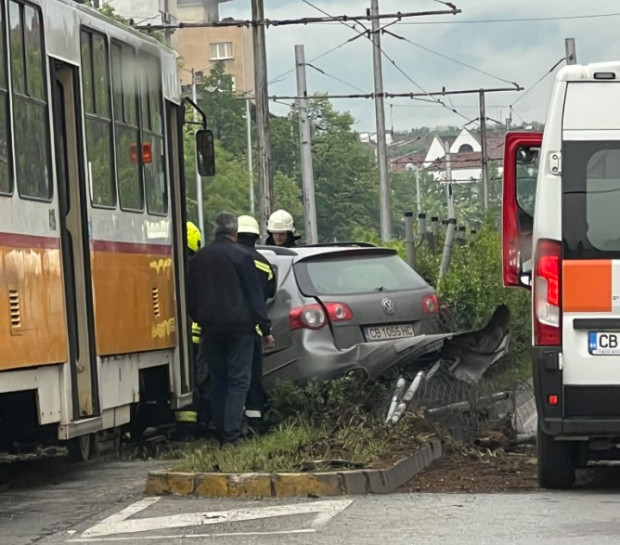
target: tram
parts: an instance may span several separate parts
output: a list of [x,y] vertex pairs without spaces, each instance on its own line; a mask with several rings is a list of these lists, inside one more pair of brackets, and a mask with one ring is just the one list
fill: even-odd
[[[47,442],[70,441],[86,459],[93,448],[93,439],[111,431],[117,438],[121,428],[143,415],[146,407],[162,403],[173,410],[192,402],[192,381],[184,291],[185,263],[185,195],[183,171],[183,125],[186,111],[181,95],[176,54],[155,40],[69,0],[0,0],[0,452],[21,452]],[[202,175],[212,170],[212,138],[202,129],[199,141],[199,169]]]

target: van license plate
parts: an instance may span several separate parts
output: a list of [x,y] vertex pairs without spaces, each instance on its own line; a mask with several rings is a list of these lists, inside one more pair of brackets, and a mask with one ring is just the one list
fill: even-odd
[[377,326],[364,327],[366,341],[376,341],[387,340],[411,337],[415,336],[413,325],[409,324],[397,324],[399,325]]
[[614,332],[589,332],[588,339],[588,349],[590,354],[595,355],[620,355],[620,333]]

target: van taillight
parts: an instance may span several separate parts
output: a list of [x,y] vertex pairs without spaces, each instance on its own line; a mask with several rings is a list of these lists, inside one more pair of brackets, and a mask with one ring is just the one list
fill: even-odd
[[[291,310],[289,314],[289,325],[291,330],[304,328],[309,329],[320,329],[328,323],[323,307],[318,304],[311,304],[300,307]],[[353,314],[349,306],[344,303],[337,303],[331,302],[324,305],[327,312],[327,316],[331,322],[342,322],[352,320]]]
[[534,335],[535,345],[550,346],[562,345],[561,313],[561,245],[559,241],[539,240],[534,254],[535,262],[533,285],[534,293]]

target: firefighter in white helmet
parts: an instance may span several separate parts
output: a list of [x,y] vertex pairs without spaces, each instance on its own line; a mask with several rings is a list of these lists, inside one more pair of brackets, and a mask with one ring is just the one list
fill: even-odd
[[[267,300],[275,296],[276,288],[276,279],[270,263],[265,256],[256,250],[255,245],[259,239],[260,233],[258,221],[253,217],[248,215],[238,216],[238,243],[253,256],[255,266],[260,274],[264,299]],[[263,366],[262,341],[260,336],[255,341],[252,365],[251,381],[245,404],[245,414],[249,427],[256,432],[262,431],[264,423],[262,419],[266,396],[263,386]]]
[[265,242],[265,245],[285,247],[297,247],[296,241],[301,237],[295,234],[295,226],[293,216],[285,210],[277,210],[271,214],[268,220],[267,230],[268,236]]

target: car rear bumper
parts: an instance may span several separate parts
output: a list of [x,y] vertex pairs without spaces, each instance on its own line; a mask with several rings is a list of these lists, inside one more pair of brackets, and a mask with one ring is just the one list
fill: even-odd
[[303,347],[302,355],[297,359],[290,361],[285,373],[282,367],[275,369],[270,373],[266,374],[265,379],[267,386],[273,380],[279,377],[269,375],[284,374],[302,381],[314,378],[319,379],[329,379],[343,375],[350,371],[361,370],[371,377],[377,377],[391,367],[404,364],[427,354],[440,350],[445,340],[451,338],[452,334],[438,334],[436,335],[420,335],[416,337],[391,341],[382,341],[361,343],[344,350],[338,350],[334,345],[326,342],[319,343],[313,342]]
[[[583,388],[584,392],[579,392],[580,387],[564,387],[559,360],[561,349],[554,347],[533,347],[533,372],[534,386],[539,423],[542,429],[546,434],[555,436],[612,437],[620,436],[620,414],[610,414],[606,416],[597,415],[595,410],[596,406],[591,401],[593,396],[590,387]],[[549,404],[549,396],[558,396],[559,401],[556,406]],[[578,397],[583,393],[583,401]],[[613,403],[614,408],[618,403]]]

